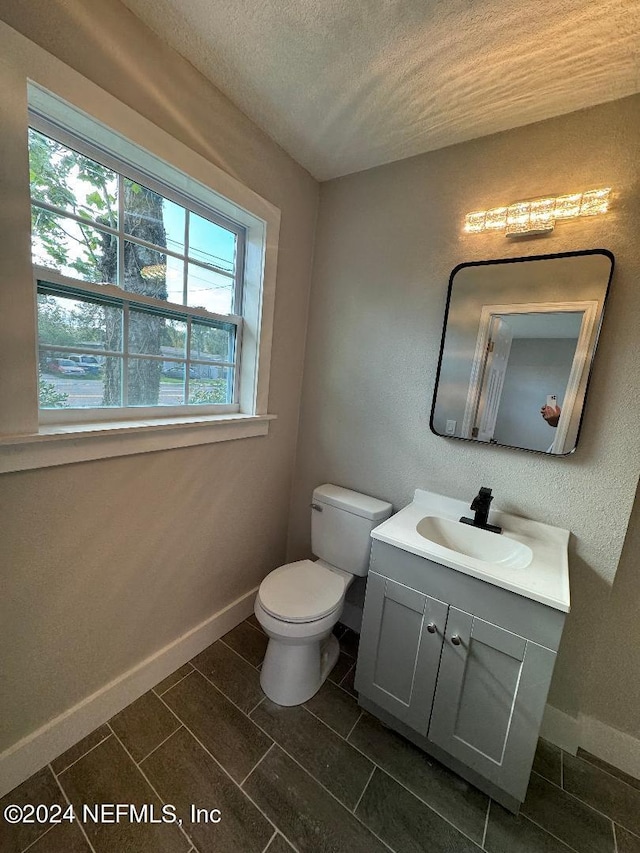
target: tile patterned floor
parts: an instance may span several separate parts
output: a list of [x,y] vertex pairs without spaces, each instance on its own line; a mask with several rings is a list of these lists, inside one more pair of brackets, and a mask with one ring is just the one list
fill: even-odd
[[[640,853],[640,783],[582,751],[576,758],[540,740],[528,794],[519,817],[515,817],[357,707],[353,683],[357,635],[339,627],[341,654],[333,673],[317,695],[302,707],[282,708],[267,700],[259,686],[259,670],[267,640],[252,616],[1,800],[0,805],[35,803],[74,805],[78,814],[83,803],[152,803],[158,816],[164,804],[173,804],[184,824],[64,822],[49,829],[40,825],[10,826],[0,819],[0,852],[8,853],[246,853],[474,853]],[[221,810],[220,823],[191,822],[189,808],[192,803],[201,808]]]

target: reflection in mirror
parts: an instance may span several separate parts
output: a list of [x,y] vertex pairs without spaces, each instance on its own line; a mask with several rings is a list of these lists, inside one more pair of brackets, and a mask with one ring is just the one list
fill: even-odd
[[613,266],[613,256],[603,249],[582,252],[465,264],[456,268],[451,275],[447,310],[430,427],[436,434],[560,455],[571,453],[577,444],[589,376]]

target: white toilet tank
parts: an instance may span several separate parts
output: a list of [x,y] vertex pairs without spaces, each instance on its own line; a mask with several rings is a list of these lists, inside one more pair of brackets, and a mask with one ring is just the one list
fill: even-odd
[[364,576],[368,572],[371,543],[370,534],[373,528],[389,517],[392,511],[392,504],[334,485],[326,484],[316,488],[313,493],[312,508],[312,551],[314,555],[328,563],[353,575]]

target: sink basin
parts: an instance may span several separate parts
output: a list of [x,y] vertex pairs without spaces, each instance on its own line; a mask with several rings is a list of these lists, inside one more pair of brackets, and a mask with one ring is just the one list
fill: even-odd
[[453,520],[434,516],[426,516],[420,520],[416,526],[417,533],[428,541],[461,555],[493,564],[507,564],[511,568],[523,569],[530,565],[534,554],[527,545],[503,535],[494,533]]
[[[426,560],[487,582],[565,612],[569,612],[570,602],[568,556],[569,531],[494,509],[488,520],[502,527],[504,533],[498,534],[460,523],[459,518],[469,515],[469,502],[416,488],[413,501],[370,532],[373,539],[411,553]],[[426,562],[423,571],[430,571]]]

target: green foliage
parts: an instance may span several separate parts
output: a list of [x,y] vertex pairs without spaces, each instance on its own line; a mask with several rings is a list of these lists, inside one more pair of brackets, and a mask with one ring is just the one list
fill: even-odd
[[86,202],[101,211],[105,209],[106,205],[104,200],[96,190],[86,196]]
[[41,408],[59,408],[68,407],[68,394],[58,391],[54,384],[44,379],[41,370],[39,370],[39,404]]
[[191,340],[192,356],[197,359],[199,353],[208,355],[212,355],[223,361],[227,360],[228,356],[229,340],[229,333],[225,330],[203,325],[204,324],[192,323]]
[[68,299],[38,293],[38,335],[40,343],[52,345],[75,346],[81,348],[88,342],[103,344],[104,338],[105,308],[94,303]]
[[202,382],[192,381],[190,385],[189,403],[193,404],[222,404],[226,403],[226,384],[225,380],[215,380],[206,384]]
[[[30,176],[32,197],[65,210],[84,219],[115,227],[117,223],[116,176],[109,169],[30,129],[29,138]],[[101,281],[101,263],[105,248],[112,238],[91,227],[35,206],[32,213],[32,229],[35,257],[49,266],[74,269],[84,280]]]
[[114,313],[114,309],[110,309],[92,302],[77,301],[72,313],[72,319],[74,331],[77,340],[82,343],[89,342],[97,343],[104,347],[104,343],[106,316],[107,312]]
[[[229,355],[228,351],[229,345],[229,331],[193,322],[191,328],[191,356],[196,359],[206,357],[213,356],[222,361],[226,361]],[[161,342],[163,346],[172,347],[178,350],[184,350],[186,338],[186,324],[179,321],[171,323],[167,321],[162,330]]]
[[38,294],[38,333],[39,341],[46,344],[73,345],[76,340],[70,315],[53,296]]

